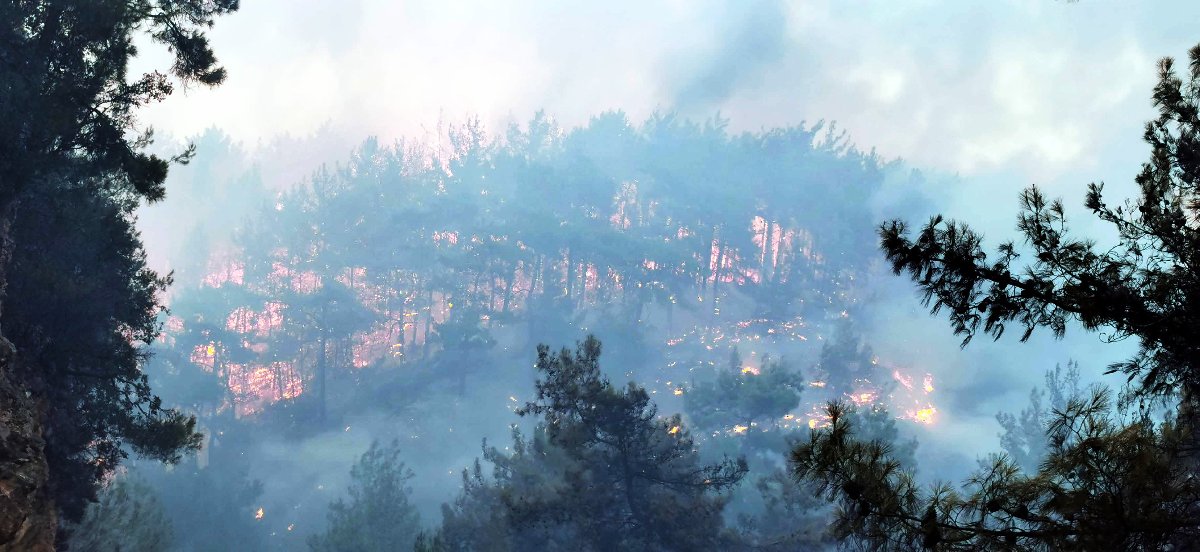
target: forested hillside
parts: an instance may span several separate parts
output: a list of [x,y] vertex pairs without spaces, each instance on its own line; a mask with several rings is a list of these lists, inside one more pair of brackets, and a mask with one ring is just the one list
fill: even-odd
[[[867,302],[868,266],[875,254],[868,213],[859,207],[882,187],[890,165],[848,143],[844,135],[825,123],[741,134],[729,133],[719,118],[702,124],[663,114],[635,124],[616,111],[596,116],[586,128],[560,129],[544,114],[497,136],[473,121],[449,128],[444,144],[363,142],[346,161],[323,168],[294,188],[274,194],[252,185],[261,200],[227,246],[197,248],[179,273],[152,366],[155,386],[177,405],[201,413],[201,423],[216,433],[195,474],[235,469],[216,458],[256,453],[255,438],[311,439],[370,418],[368,434],[405,434],[379,425],[391,420],[409,427],[408,443],[425,451],[417,459],[403,446],[409,465],[470,454],[461,441],[431,441],[430,431],[484,430],[465,441],[507,432],[505,416],[531,394],[529,360],[539,342],[567,348],[593,334],[605,344],[600,368],[615,384],[633,380],[661,406],[685,415],[675,425],[692,427],[702,456],[750,456],[752,469],[738,500],[746,536],[764,531],[787,535],[785,508],[767,478],[780,482],[788,434],[827,423],[818,405],[829,398],[852,397],[894,439],[895,416],[929,424],[936,415],[929,375],[881,362],[863,342],[851,316]],[[302,534],[318,523],[308,504],[272,525]],[[219,196],[252,179],[233,173],[210,190]],[[285,499],[266,496],[240,504],[248,523],[260,503]],[[435,483],[417,471],[417,483],[445,496],[452,483]],[[781,510],[770,528],[755,528],[766,507]],[[198,229],[220,233],[200,216]]]
[[1200,46],[1192,46],[1200,4],[1059,2],[850,4],[823,0],[545,3],[354,0],[0,0],[0,551],[175,552],[243,550],[335,552],[935,550],[1193,550],[1200,535],[1198,337],[1200,222]]

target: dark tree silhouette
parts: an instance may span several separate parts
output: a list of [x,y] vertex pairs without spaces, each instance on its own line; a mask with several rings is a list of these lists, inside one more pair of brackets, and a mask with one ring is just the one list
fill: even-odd
[[[133,344],[155,338],[156,294],[168,281],[146,269],[139,236],[132,229],[129,214],[140,200],[161,200],[170,161],[187,162],[191,148],[170,160],[146,152],[152,140],[151,129],[138,127],[136,109],[167,97],[177,83],[217,85],[225,78],[204,33],[215,17],[237,10],[237,0],[32,0],[0,4],[0,307],[41,297],[56,285],[67,285],[67,295],[76,299],[64,308],[51,302],[1,308],[0,381],[17,389],[2,398],[9,416],[31,420],[44,436],[50,495],[67,521],[79,518],[85,502],[94,498],[96,481],[116,468],[127,447],[170,462],[198,443],[193,420],[162,406],[139,369],[143,354]],[[51,502],[36,498],[44,486],[27,466],[41,466],[43,450],[36,444],[15,452],[7,449],[0,463],[0,480],[21,482],[19,493],[6,492],[0,545],[14,544],[9,539],[42,539],[37,544],[23,540],[15,546],[47,546],[49,527],[26,527],[32,510],[49,510]],[[128,74],[129,61],[137,54],[133,39],[141,34],[168,48],[175,58],[170,77],[157,71],[136,78]],[[21,393],[33,393],[33,406],[19,404]],[[19,205],[35,204],[21,221]],[[31,353],[13,356],[13,345]],[[49,525],[41,514],[33,524]],[[48,230],[56,235],[53,239],[38,234]],[[60,320],[66,313],[79,320]]]
[[[1192,48],[1185,81],[1178,76],[1170,59],[1162,60],[1153,98],[1160,115],[1145,128],[1152,155],[1136,179],[1141,197],[1115,209],[1104,202],[1100,183],[1089,186],[1086,207],[1117,230],[1119,243],[1107,249],[1069,235],[1062,202],[1047,200],[1035,186],[1023,191],[1018,225],[1033,258],[1018,269],[1022,254],[1014,243],[1003,244],[993,260],[982,249],[980,236],[963,224],[936,217],[911,239],[903,222],[894,221],[881,226],[882,247],[896,272],[911,275],[935,314],[945,308],[956,333],[964,336],[964,345],[980,332],[999,338],[1009,324],[1021,327],[1023,341],[1041,326],[1061,337],[1073,320],[1089,330],[1104,330],[1106,339],[1138,338],[1141,350],[1133,357],[1109,368],[1128,375],[1124,406],[1139,405],[1139,412],[1114,414],[1109,391],[1099,388],[1070,399],[1051,419],[1047,429],[1048,449],[1036,473],[1026,474],[1008,457],[996,456],[968,480],[963,492],[941,484],[926,492],[919,489],[885,444],[858,439],[841,403],[829,405],[833,426],[815,432],[792,452],[795,476],[814,482],[841,506],[837,534],[881,547],[951,550],[1063,550],[1191,548],[1200,536],[1200,487],[1195,483],[1198,385],[1200,279],[1196,271],[1200,242],[1200,48]],[[1158,424],[1149,415],[1154,402],[1177,404],[1175,418]]]
[[311,536],[308,540],[309,547],[313,552],[338,551],[382,552],[411,549],[419,531],[419,516],[409,499],[411,490],[406,483],[415,476],[400,459],[400,446],[394,440],[390,445],[382,446],[377,442],[373,443],[351,470],[352,484],[348,490],[350,500],[339,499],[330,504],[328,516],[329,526],[325,532]]
[[544,345],[538,347],[537,399],[518,409],[518,415],[539,417],[539,426],[529,442],[516,433],[511,455],[485,447],[485,458],[495,465],[495,482],[486,481],[478,464],[473,474],[464,471],[464,496],[452,507],[445,507],[443,530],[433,539],[432,548],[459,550],[494,549],[543,549],[616,550],[621,549],[676,550],[715,549],[724,542],[721,515],[726,499],[720,494],[736,485],[747,472],[744,460],[701,464],[694,443],[678,417],[660,418],[645,389],[632,384],[624,388],[615,387],[599,371],[600,342],[589,336],[574,352],[564,349],[555,355]]
[[[172,93],[175,83],[165,74],[155,71],[131,80],[127,62],[138,53],[132,39],[143,32],[170,50],[175,59],[170,71],[177,82],[216,86],[226,78],[203,32],[216,17],[237,10],[238,0],[101,0],[85,2],[40,0],[0,5],[0,83],[0,193],[0,277],[13,249],[9,233],[16,206],[25,192],[51,190],[64,181],[87,188],[114,188],[151,201],[162,199],[169,161],[145,152],[153,132],[137,127],[135,115],[138,107],[161,100]],[[187,161],[190,149],[174,160]]]
[[30,195],[12,233],[20,242],[12,260],[11,297],[0,321],[14,344],[19,347],[28,370],[16,374],[33,394],[44,398],[48,406],[44,414],[46,454],[49,465],[51,494],[64,519],[77,519],[101,481],[117,467],[130,449],[147,456],[171,462],[200,445],[194,418],[165,407],[152,392],[142,368],[146,358],[146,346],[158,337],[159,294],[170,281],[147,268],[139,236],[131,222],[132,203],[112,197],[97,196],[85,189],[71,188],[47,195]]
[[740,434],[754,430],[760,423],[778,419],[799,406],[804,384],[802,375],[783,360],[763,359],[760,367],[742,366],[735,349],[728,366],[718,372],[714,380],[699,382],[684,394],[686,411],[697,427],[706,431],[726,431],[737,427]]

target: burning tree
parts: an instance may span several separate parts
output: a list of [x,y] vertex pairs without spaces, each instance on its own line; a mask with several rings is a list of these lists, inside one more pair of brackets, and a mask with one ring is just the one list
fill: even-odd
[[[458,309],[469,306],[488,318],[487,328],[499,337],[523,321],[528,324],[531,344],[555,334],[564,342],[581,338],[587,332],[618,332],[630,346],[606,351],[622,357],[618,364],[639,375],[656,366],[656,344],[694,335],[700,348],[721,346],[774,325],[766,339],[806,339],[799,333],[803,301],[778,301],[784,290],[821,288],[848,279],[841,271],[851,252],[826,261],[819,251],[852,236],[834,228],[866,215],[852,202],[816,210],[807,205],[816,192],[866,196],[881,184],[880,163],[873,155],[856,151],[821,124],[732,136],[719,119],[700,125],[674,117],[656,116],[636,127],[622,113],[606,113],[581,128],[562,133],[543,114],[501,138],[489,137],[475,120],[449,129],[449,149],[364,142],[344,165],[320,170],[301,186],[276,196],[237,237],[228,259],[212,262],[205,286],[225,286],[236,280],[259,296],[231,311],[261,310],[265,301],[287,309],[317,281],[340,280],[377,318],[372,326],[352,333],[356,367],[384,367],[427,359],[442,324],[456,323]],[[253,365],[287,364],[300,371],[311,369],[315,334],[273,332]],[[842,297],[823,288],[808,305],[842,304]],[[864,219],[852,242],[870,241],[871,234]],[[268,404],[283,394],[265,389],[257,403]]]
[[[945,308],[956,334],[964,335],[964,345],[981,332],[998,339],[1011,324],[1021,328],[1023,341],[1041,326],[1061,337],[1072,320],[1089,330],[1107,329],[1109,339],[1137,337],[1141,348],[1135,356],[1108,369],[1128,375],[1122,406],[1139,408],[1132,414],[1114,415],[1110,393],[1102,389],[1068,400],[1065,408],[1055,413],[1048,428],[1049,451],[1035,474],[1024,474],[1011,459],[999,455],[969,479],[963,492],[944,485],[922,492],[883,444],[859,440],[840,403],[828,407],[833,423],[793,450],[795,476],[815,482],[842,507],[837,532],[875,545],[946,550],[1077,549],[1157,549],[1193,546],[1200,534],[1196,521],[1200,502],[1195,447],[1200,428],[1200,368],[1196,363],[1200,356],[1200,281],[1196,269],[1200,236],[1200,48],[1192,48],[1186,78],[1178,77],[1171,59],[1161,60],[1153,100],[1160,116],[1147,124],[1144,137],[1151,147],[1151,157],[1136,178],[1141,197],[1114,208],[1103,201],[1102,184],[1091,184],[1085,206],[1116,229],[1120,241],[1112,248],[1097,248],[1094,242],[1070,237],[1062,202],[1048,201],[1035,186],[1022,192],[1019,226],[1033,257],[1021,270],[1014,267],[1022,255],[1013,243],[1002,244],[991,261],[981,246],[981,237],[965,225],[935,217],[913,240],[900,220],[881,226],[882,247],[897,273],[909,272],[935,313]],[[1148,409],[1155,403],[1175,405],[1174,418],[1157,424]]]
[[[331,344],[336,341],[344,343],[353,335],[368,328],[374,320],[374,313],[364,307],[353,290],[339,282],[328,279],[321,282],[316,290],[308,293],[289,294],[289,305],[285,312],[286,324],[301,344],[315,344],[316,367],[313,379],[316,388],[317,418],[324,423],[327,413],[327,389],[331,360],[337,359],[332,355]],[[345,364],[334,368],[349,368]],[[345,359],[349,355],[340,355]]]

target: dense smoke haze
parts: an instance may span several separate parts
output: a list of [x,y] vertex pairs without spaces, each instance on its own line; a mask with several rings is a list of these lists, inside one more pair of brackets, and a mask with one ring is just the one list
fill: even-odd
[[[118,390],[70,390],[153,419],[111,417],[48,442],[50,491],[61,507],[58,550],[831,550],[849,546],[967,550],[981,541],[929,529],[934,513],[872,526],[891,487],[864,485],[865,473],[912,471],[914,485],[958,484],[1005,456],[1021,472],[1048,480],[1064,438],[1046,424],[1102,385],[1121,397],[1123,423],[1170,423],[1189,379],[1169,380],[1177,395],[1138,396],[1156,380],[1105,372],[1132,357],[1151,367],[1192,363],[1146,333],[1160,322],[1123,325],[1091,313],[1087,300],[1021,304],[1090,259],[1054,231],[1057,213],[1018,222],[1018,212],[1042,212],[1028,185],[1063,203],[1070,234],[1101,251],[1137,241],[1130,258],[1173,247],[1096,216],[1085,204],[1088,183],[1101,183],[1111,206],[1146,191],[1147,122],[1167,112],[1157,60],[1170,55],[1185,80],[1200,4],[1029,0],[1006,2],[681,1],[588,3],[255,0],[193,19],[227,73],[222,82],[186,75],[163,102],[144,101],[115,136],[153,127],[146,150],[166,159],[194,148],[194,155],[170,166],[161,202],[123,171],[93,199],[79,182],[106,182],[113,168],[62,171],[63,189],[24,192],[11,227],[1,208],[0,260],[10,271],[2,328],[19,353],[65,370],[109,362],[129,368]],[[951,266],[958,242],[954,229],[919,242],[888,241],[887,221],[907,220],[910,239],[938,214],[971,226],[990,255],[966,285],[918,263],[921,253]],[[182,65],[178,37],[133,33],[137,53],[120,79]],[[1028,513],[981,491],[964,511],[1011,516],[981,533],[1008,539],[1006,522],[1034,524]],[[967,331],[950,322],[1018,310],[1038,313]],[[117,353],[89,356],[90,337],[66,346],[56,334],[100,335]],[[1155,198],[1195,217],[1187,196],[1164,192]],[[1014,241],[1013,280],[995,248]],[[65,413],[46,418],[47,435],[75,422]],[[844,448],[846,419],[868,446]],[[1076,308],[1058,333],[1056,308]],[[95,323],[43,314],[57,307]],[[1096,302],[1133,311],[1114,294]],[[975,285],[990,278],[1008,281],[989,291]],[[955,497],[927,511],[956,511]],[[925,507],[912,495],[896,511]],[[1183,216],[1170,228],[1194,231]],[[1146,289],[1179,287],[1155,280]]]
[[[725,116],[731,133],[827,120],[858,149],[875,149],[886,167],[880,183],[853,199],[865,226],[842,231],[868,236],[877,222],[896,217],[917,221],[948,211],[998,237],[1011,235],[1017,190],[1034,181],[1078,208],[1084,182],[1103,179],[1123,190],[1143,153],[1135,131],[1151,111],[1144,97],[1156,55],[1184,51],[1192,38],[1179,23],[1188,17],[1157,17],[1146,7],[1036,2],[984,6],[920,3],[904,6],[715,2],[603,7],[398,5],[364,2],[313,4],[300,11],[251,2],[213,32],[232,77],[221,89],[194,91],[147,110],[147,121],[179,142],[197,141],[199,160],[172,173],[169,200],[142,210],[140,221],[154,266],[175,269],[178,276],[212,267],[204,258],[231,245],[234,234],[264,224],[255,211],[311,181],[313,171],[347,165],[366,135],[448,155],[451,127],[478,120],[492,141],[540,110],[566,134],[609,109],[622,109],[632,120],[658,112],[703,121]],[[1063,341],[1041,332],[1023,347],[980,340],[964,351],[943,321],[929,317],[906,278],[895,277],[870,250],[857,252],[869,306],[855,310],[856,322],[878,355],[937,382],[937,424],[900,428],[921,442],[917,452],[922,477],[955,480],[969,473],[978,457],[999,449],[997,411],[1019,412],[1046,370],[1075,359],[1089,382],[1131,350],[1131,343],[1100,346],[1096,335],[1073,330]],[[449,398],[420,407],[427,427],[415,431],[404,416],[364,413],[361,420],[303,440],[269,442],[250,454],[246,469],[265,484],[261,502],[287,512],[272,522],[276,539],[300,546],[279,533],[284,521],[303,517],[302,534],[322,524],[325,505],[344,489],[350,466],[373,439],[435,438],[405,449],[405,461],[418,472],[413,500],[428,524],[460,486],[459,472],[479,454],[479,439],[506,442],[513,396],[528,398],[533,374],[516,381],[483,380],[467,401]],[[519,339],[506,357],[514,366],[532,359],[532,347]],[[834,200],[815,186],[806,200],[818,209]],[[682,410],[678,401],[656,396],[664,413]],[[793,360],[809,368],[819,348],[811,348]],[[566,332],[553,346],[569,345],[582,336]],[[816,337],[833,330],[817,324]],[[1094,223],[1078,216],[1083,230]]]

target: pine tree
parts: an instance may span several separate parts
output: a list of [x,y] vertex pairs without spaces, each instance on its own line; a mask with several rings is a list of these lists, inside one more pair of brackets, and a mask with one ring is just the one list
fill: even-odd
[[488,361],[488,352],[495,346],[495,340],[482,321],[484,314],[474,307],[467,306],[453,309],[449,319],[435,329],[431,341],[442,348],[436,357],[435,364],[438,372],[456,379],[459,396],[465,395],[468,376],[479,372]]
[[[516,432],[511,455],[485,448],[485,458],[496,467],[493,482],[487,482],[478,463],[472,473],[464,472],[464,494],[454,506],[446,508],[444,528],[428,545],[453,550],[563,549],[582,550],[690,550],[719,548],[728,537],[722,530],[723,493],[738,483],[746,472],[745,462],[729,460],[707,465],[700,463],[694,443],[678,416],[660,418],[646,391],[633,384],[623,388],[613,386],[599,371],[600,342],[589,336],[574,352],[564,349],[555,355],[544,345],[538,347],[536,398],[517,411],[522,416],[537,416],[540,424],[529,441]],[[481,534],[496,540],[480,545]]]
[[1036,472],[1047,452],[1049,443],[1045,430],[1052,421],[1054,412],[1062,412],[1066,407],[1069,400],[1080,396],[1078,364],[1071,360],[1064,371],[1060,364],[1045,373],[1045,389],[1032,388],[1030,395],[1030,404],[1018,414],[1003,412],[995,415],[1004,431],[1000,434],[1001,446],[1010,459],[1029,473]]
[[880,386],[892,380],[881,381],[888,376],[878,374],[873,349],[862,337],[857,328],[849,318],[843,318],[835,325],[832,337],[823,343],[816,369],[822,376],[827,389],[837,394],[849,394],[859,392],[864,384]]
[[[145,152],[153,137],[151,130],[138,128],[135,116],[138,107],[161,100],[172,93],[176,82],[157,70],[134,79],[128,72],[128,63],[137,53],[133,38],[143,33],[172,52],[175,62],[169,71],[178,83],[216,86],[226,78],[204,33],[216,17],[235,11],[239,0],[101,0],[85,2],[38,0],[0,5],[0,84],[0,164],[0,276],[4,274],[13,249],[9,231],[19,201],[27,193],[46,193],[65,181],[86,189],[114,189],[155,202],[164,196],[164,183],[170,161]],[[190,150],[173,160],[187,161]],[[0,294],[5,280],[0,278]]]
[[79,552],[94,552],[128,550],[142,552],[165,552],[171,549],[173,537],[171,526],[153,489],[141,481],[124,476],[114,480],[102,491],[98,502],[89,505],[80,523],[71,527],[68,549]]
[[[198,444],[193,420],[163,406],[139,371],[142,353],[131,343],[154,339],[155,294],[167,281],[145,268],[140,242],[127,217],[138,200],[159,201],[170,162],[187,162],[192,149],[168,160],[146,152],[152,140],[152,130],[137,125],[136,109],[167,97],[177,83],[214,86],[225,79],[204,33],[216,17],[237,10],[237,0],[32,0],[0,4],[0,328],[0,378],[31,397],[36,406],[14,415],[38,420],[46,439],[44,452],[49,469],[49,493],[66,520],[78,519],[87,500],[93,499],[98,480],[115,469],[127,448],[169,461]],[[71,312],[90,333],[51,334],[51,325],[66,326],[51,314],[57,308],[48,304],[28,305],[24,314],[10,313],[10,303],[31,298],[16,290],[22,277],[35,293],[55,286],[51,281],[94,287],[59,313]],[[128,74],[129,61],[137,54],[133,39],[143,34],[169,49],[174,59],[170,77],[157,71],[137,77]],[[69,250],[18,227],[46,212],[64,219]],[[28,449],[4,454],[0,464],[0,479],[10,481],[23,465],[40,465],[41,450]],[[7,525],[0,534],[0,547],[19,537]],[[25,202],[49,208],[18,217]],[[70,344],[98,347],[95,357],[71,349]],[[55,266],[55,255],[75,257],[76,265]],[[20,517],[24,506],[6,502],[5,510]],[[37,273],[31,265],[66,271]],[[26,355],[23,348],[44,346],[40,353]],[[94,278],[92,285],[81,282],[81,273]],[[24,533],[46,534],[48,528],[40,527]],[[101,213],[86,212],[99,205]]]
[[419,516],[409,499],[411,490],[407,482],[415,476],[400,459],[401,452],[398,441],[384,447],[375,441],[351,470],[352,484],[349,489],[349,501],[339,499],[329,505],[329,526],[324,533],[311,536],[308,541],[310,549],[316,552],[381,552],[411,549],[419,531]]
[[[881,226],[881,245],[896,272],[912,275],[934,313],[946,309],[955,332],[967,343],[980,332],[998,339],[1010,324],[1021,328],[1023,341],[1041,326],[1061,337],[1072,320],[1090,331],[1104,329],[1106,339],[1139,338],[1138,354],[1109,368],[1129,378],[1120,407],[1139,407],[1135,412],[1113,406],[1110,392],[1100,387],[1068,400],[1047,426],[1048,450],[1036,473],[1026,474],[1006,456],[993,456],[959,491],[945,484],[921,491],[885,444],[858,439],[841,403],[829,405],[833,425],[813,433],[792,452],[794,475],[815,483],[841,507],[836,532],[881,548],[957,550],[1065,550],[1190,548],[1199,537],[1200,488],[1195,481],[1200,373],[1197,369],[1200,285],[1195,268],[1200,245],[1200,44],[1191,50],[1186,81],[1176,75],[1172,59],[1162,60],[1153,99],[1160,115],[1146,126],[1144,137],[1151,147],[1151,158],[1136,178],[1141,197],[1115,209],[1103,201],[1102,184],[1090,185],[1085,206],[1118,231],[1119,243],[1107,249],[1069,235],[1062,201],[1048,201],[1035,186],[1023,191],[1018,226],[1033,257],[1021,268],[1016,267],[1023,253],[1013,242],[1002,244],[993,260],[983,251],[981,237],[964,224],[935,217],[913,240],[900,220]],[[1174,418],[1156,424],[1149,410],[1155,402],[1178,404]]]
[[12,294],[0,319],[11,342],[20,348],[23,362],[12,373],[49,406],[44,413],[46,455],[50,471],[50,492],[63,518],[77,520],[103,480],[116,469],[131,450],[147,457],[172,462],[199,446],[200,437],[195,430],[195,419],[167,406],[151,391],[145,371],[146,347],[158,337],[159,295],[170,281],[148,269],[140,238],[133,224],[131,203],[112,196],[97,196],[90,190],[66,186],[52,194],[30,194],[23,203],[23,213],[12,229],[19,242],[11,263],[10,288]]
[[729,366],[719,372],[714,380],[697,383],[684,394],[685,409],[697,428],[710,432],[725,431],[735,431],[739,433],[758,432],[758,426],[769,421],[774,422],[799,406],[804,384],[802,375],[784,361],[764,357],[760,367],[743,366],[735,348]]

